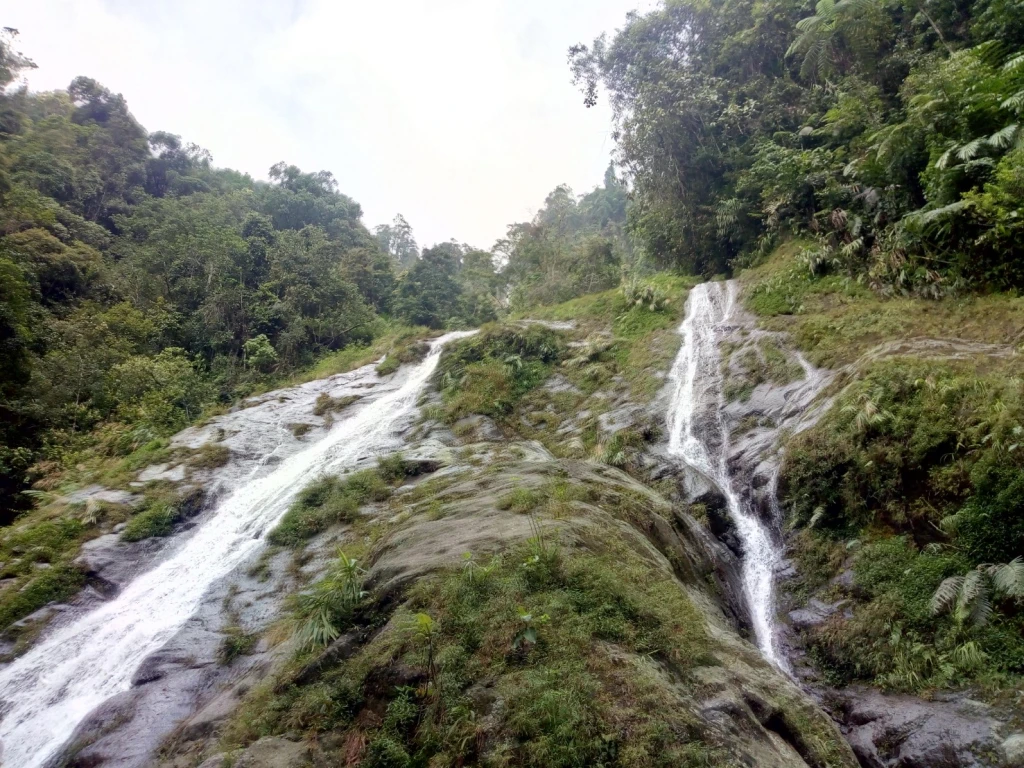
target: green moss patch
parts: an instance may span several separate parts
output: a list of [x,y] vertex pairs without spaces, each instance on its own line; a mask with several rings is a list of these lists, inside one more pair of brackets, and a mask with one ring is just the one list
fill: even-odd
[[404,461],[400,454],[380,459],[376,468],[359,471],[348,475],[322,477],[302,490],[295,501],[268,537],[271,544],[293,547],[301,546],[309,539],[336,524],[350,522],[356,519],[360,506],[370,502],[381,502],[390,498],[395,486],[420,470]]

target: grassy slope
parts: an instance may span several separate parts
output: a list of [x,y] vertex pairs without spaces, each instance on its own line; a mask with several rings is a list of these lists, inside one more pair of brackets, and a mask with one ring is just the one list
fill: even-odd
[[[739,754],[767,766],[766,736],[753,721],[739,737],[728,738],[698,715],[703,701],[735,698],[738,712],[750,697],[795,733],[812,765],[849,766],[853,759],[830,722],[766,668],[757,651],[739,641],[712,607],[706,577],[697,575],[683,540],[657,555],[646,537],[673,516],[672,507],[635,480],[601,466],[620,463],[633,438],[605,435],[584,419],[590,461],[525,459],[527,444],[473,444],[471,430],[456,455],[460,470],[421,482],[411,491],[379,496],[378,506],[353,515],[351,480],[322,481],[301,496],[279,533],[301,549],[306,537],[290,537],[299,520],[313,520],[312,532],[342,522],[347,551],[360,552],[378,585],[397,569],[419,569],[407,588],[380,605],[372,595],[353,611],[335,615],[339,627],[372,627],[370,638],[349,656],[318,661],[320,649],[306,645],[288,659],[272,678],[253,690],[214,750],[241,748],[268,734],[302,735],[327,758],[341,754],[359,765],[720,766],[738,764]],[[510,439],[538,439],[559,457],[578,453],[559,431],[581,411],[650,400],[678,347],[677,327],[691,280],[661,276],[656,281],[673,299],[664,310],[628,309],[615,291],[530,313],[534,319],[575,321],[571,332],[513,324],[490,327],[443,358],[438,379],[448,384],[443,400],[429,415],[456,425],[473,413],[493,418]],[[308,601],[302,597],[292,606],[295,637],[311,637]],[[571,391],[550,391],[556,373],[574,385]],[[662,546],[675,535],[662,530]]]
[[[461,469],[391,496],[372,513],[379,523],[357,518],[345,534],[346,550],[362,552],[377,586],[405,567],[408,586],[379,603],[372,594],[336,620],[339,627],[367,640],[340,657],[308,644],[291,654],[274,675],[252,690],[212,751],[238,749],[266,736],[303,737],[322,760],[344,758],[362,766],[462,765],[523,766],[739,766],[741,753],[761,764],[781,765],[757,727],[733,741],[698,714],[709,698],[743,708],[747,696],[789,725],[815,766],[852,766],[852,759],[830,722],[766,667],[756,651],[725,631],[709,605],[702,580],[679,581],[666,558],[656,555],[642,533],[671,515],[671,506],[626,476],[595,464],[527,459],[519,446],[502,444],[493,448],[465,447]],[[314,636],[305,626],[319,617],[302,597],[293,604],[292,624],[297,638]],[[322,482],[312,492],[323,509],[349,496],[342,482],[324,494]],[[309,506],[308,498],[295,506],[299,515]]]
[[931,338],[950,338],[1022,348],[1024,344],[1024,298],[1003,294],[957,298],[938,301],[906,297],[886,298],[847,278],[836,276],[812,278],[797,259],[802,244],[796,241],[783,245],[762,265],[744,272],[740,278],[746,287],[746,306],[762,317],[763,325],[770,329],[788,332],[813,363],[833,368],[853,362],[874,347],[894,339]]
[[[1024,453],[1015,450],[1024,420],[1024,365],[1020,354],[1024,331],[1024,299],[1003,294],[937,301],[882,297],[839,276],[813,278],[798,264],[798,242],[778,250],[765,265],[742,274],[746,304],[768,328],[786,331],[814,363],[834,367],[852,365],[839,380],[837,401],[817,427],[791,441],[782,481],[785,506],[797,531],[790,542],[802,575],[793,587],[794,597],[852,598],[853,619],[834,618],[807,636],[811,652],[825,676],[835,684],[863,680],[891,689],[920,691],[979,682],[994,694],[1018,685],[1024,668],[1024,619],[1013,601],[997,601],[995,617],[983,628],[930,610],[931,596],[942,580],[985,562],[1005,562],[1024,551],[1024,510],[1019,486],[1024,467]],[[853,573],[853,590],[828,586],[829,580],[848,567]],[[957,343],[921,343],[924,339],[953,340]]]

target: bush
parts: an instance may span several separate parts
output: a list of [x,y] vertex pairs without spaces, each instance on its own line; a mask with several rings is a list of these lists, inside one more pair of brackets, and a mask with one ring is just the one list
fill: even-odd
[[1023,443],[1024,396],[1014,378],[998,368],[984,371],[956,363],[903,359],[873,364],[842,396],[816,427],[791,442],[783,470],[782,491],[796,525],[806,527],[800,536],[838,541],[852,537],[870,540],[856,555],[853,618],[835,617],[809,635],[812,656],[834,684],[863,679],[885,687],[914,691],[967,683],[985,676],[990,682],[1018,671],[1024,654],[1024,639],[1011,628],[1024,624],[1019,607],[1005,600],[1000,615],[986,626],[972,626],[932,612],[932,596],[945,578],[964,574],[982,563],[1007,562],[1024,550],[1024,455],[1015,447]]
[[370,768],[408,768],[412,763],[411,759],[404,747],[393,739],[387,736],[379,736],[370,743],[366,756],[362,764]]
[[206,494],[200,489],[193,489],[176,496],[162,489],[151,493],[144,506],[127,524],[121,535],[121,539],[126,542],[134,542],[153,537],[165,537],[171,535],[176,524],[182,520],[194,516],[202,510]]
[[321,478],[303,489],[268,538],[272,544],[295,547],[337,523],[351,522],[357,518],[359,507],[371,501],[377,502],[386,500],[393,493],[391,484],[397,479],[395,458],[383,461],[381,469],[359,471],[346,476],[329,476]]
[[9,590],[0,597],[0,628],[5,628],[12,623],[28,616],[51,602],[66,600],[76,594],[85,582],[85,574],[70,565],[59,565],[43,571],[29,581],[27,585],[18,590]]
[[448,421],[453,421],[470,414],[479,414],[499,418],[508,414],[525,394],[547,379],[553,364],[561,360],[564,354],[564,346],[557,332],[539,325],[530,325],[524,328],[515,326],[493,326],[486,328],[475,336],[449,348],[442,357],[438,367],[439,380],[445,396]]
[[[855,535],[864,526],[875,523],[913,532],[924,543],[939,537],[936,528],[953,515],[950,531],[958,544],[960,535],[978,560],[1008,560],[1000,553],[1019,552],[1024,541],[1024,524],[1019,524],[1020,495],[1015,486],[1024,467],[1024,453],[1009,449],[1020,440],[1017,430],[1024,421],[1024,395],[1011,377],[995,372],[979,376],[972,366],[922,360],[894,360],[874,364],[845,392],[819,425],[791,442],[780,488],[798,525],[809,525],[840,537]],[[985,525],[991,525],[1003,542],[986,538]]]

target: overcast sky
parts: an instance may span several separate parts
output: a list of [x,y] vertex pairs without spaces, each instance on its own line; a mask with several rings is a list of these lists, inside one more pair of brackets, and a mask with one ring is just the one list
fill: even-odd
[[362,203],[367,226],[388,222],[400,211],[409,220],[422,246],[451,238],[489,248],[510,223],[530,218],[556,184],[567,183],[582,193],[599,183],[612,151],[608,105],[587,110],[570,82],[566,59],[568,46],[621,26],[629,9],[651,7],[652,0],[166,0],[23,0],[4,5],[0,25],[20,29],[20,49],[39,65],[28,77],[32,89],[64,88],[76,75],[88,75],[125,96],[134,115],[150,131],[167,130],[211,150],[217,166],[236,168],[263,179],[272,164],[282,159],[307,171],[330,170],[339,181],[340,190]]

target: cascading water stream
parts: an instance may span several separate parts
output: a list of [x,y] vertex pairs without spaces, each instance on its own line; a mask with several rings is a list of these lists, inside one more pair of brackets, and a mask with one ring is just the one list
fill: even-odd
[[6,768],[36,768],[57,752],[78,725],[95,707],[113,695],[129,689],[133,675],[144,659],[168,641],[196,611],[209,587],[250,558],[302,488],[318,475],[352,465],[362,457],[396,449],[396,431],[415,414],[416,402],[438,362],[441,349],[449,341],[469,334],[451,333],[435,341],[427,358],[410,372],[402,387],[366,397],[349,418],[340,419],[320,441],[294,453],[260,476],[240,477],[207,520],[160,563],[128,584],[116,598],[57,629],[0,673],[0,700],[4,701],[0,726],[1,761]]
[[731,281],[699,284],[690,292],[686,316],[680,328],[683,344],[670,373],[672,393],[668,416],[670,454],[702,473],[718,487],[723,495],[743,548],[742,575],[744,591],[758,647],[766,658],[782,670],[788,672],[788,663],[777,647],[774,617],[774,571],[781,558],[781,547],[774,541],[772,533],[736,486],[728,466],[730,434],[724,417],[725,403],[719,346],[721,339],[729,329],[736,301],[736,286]]

